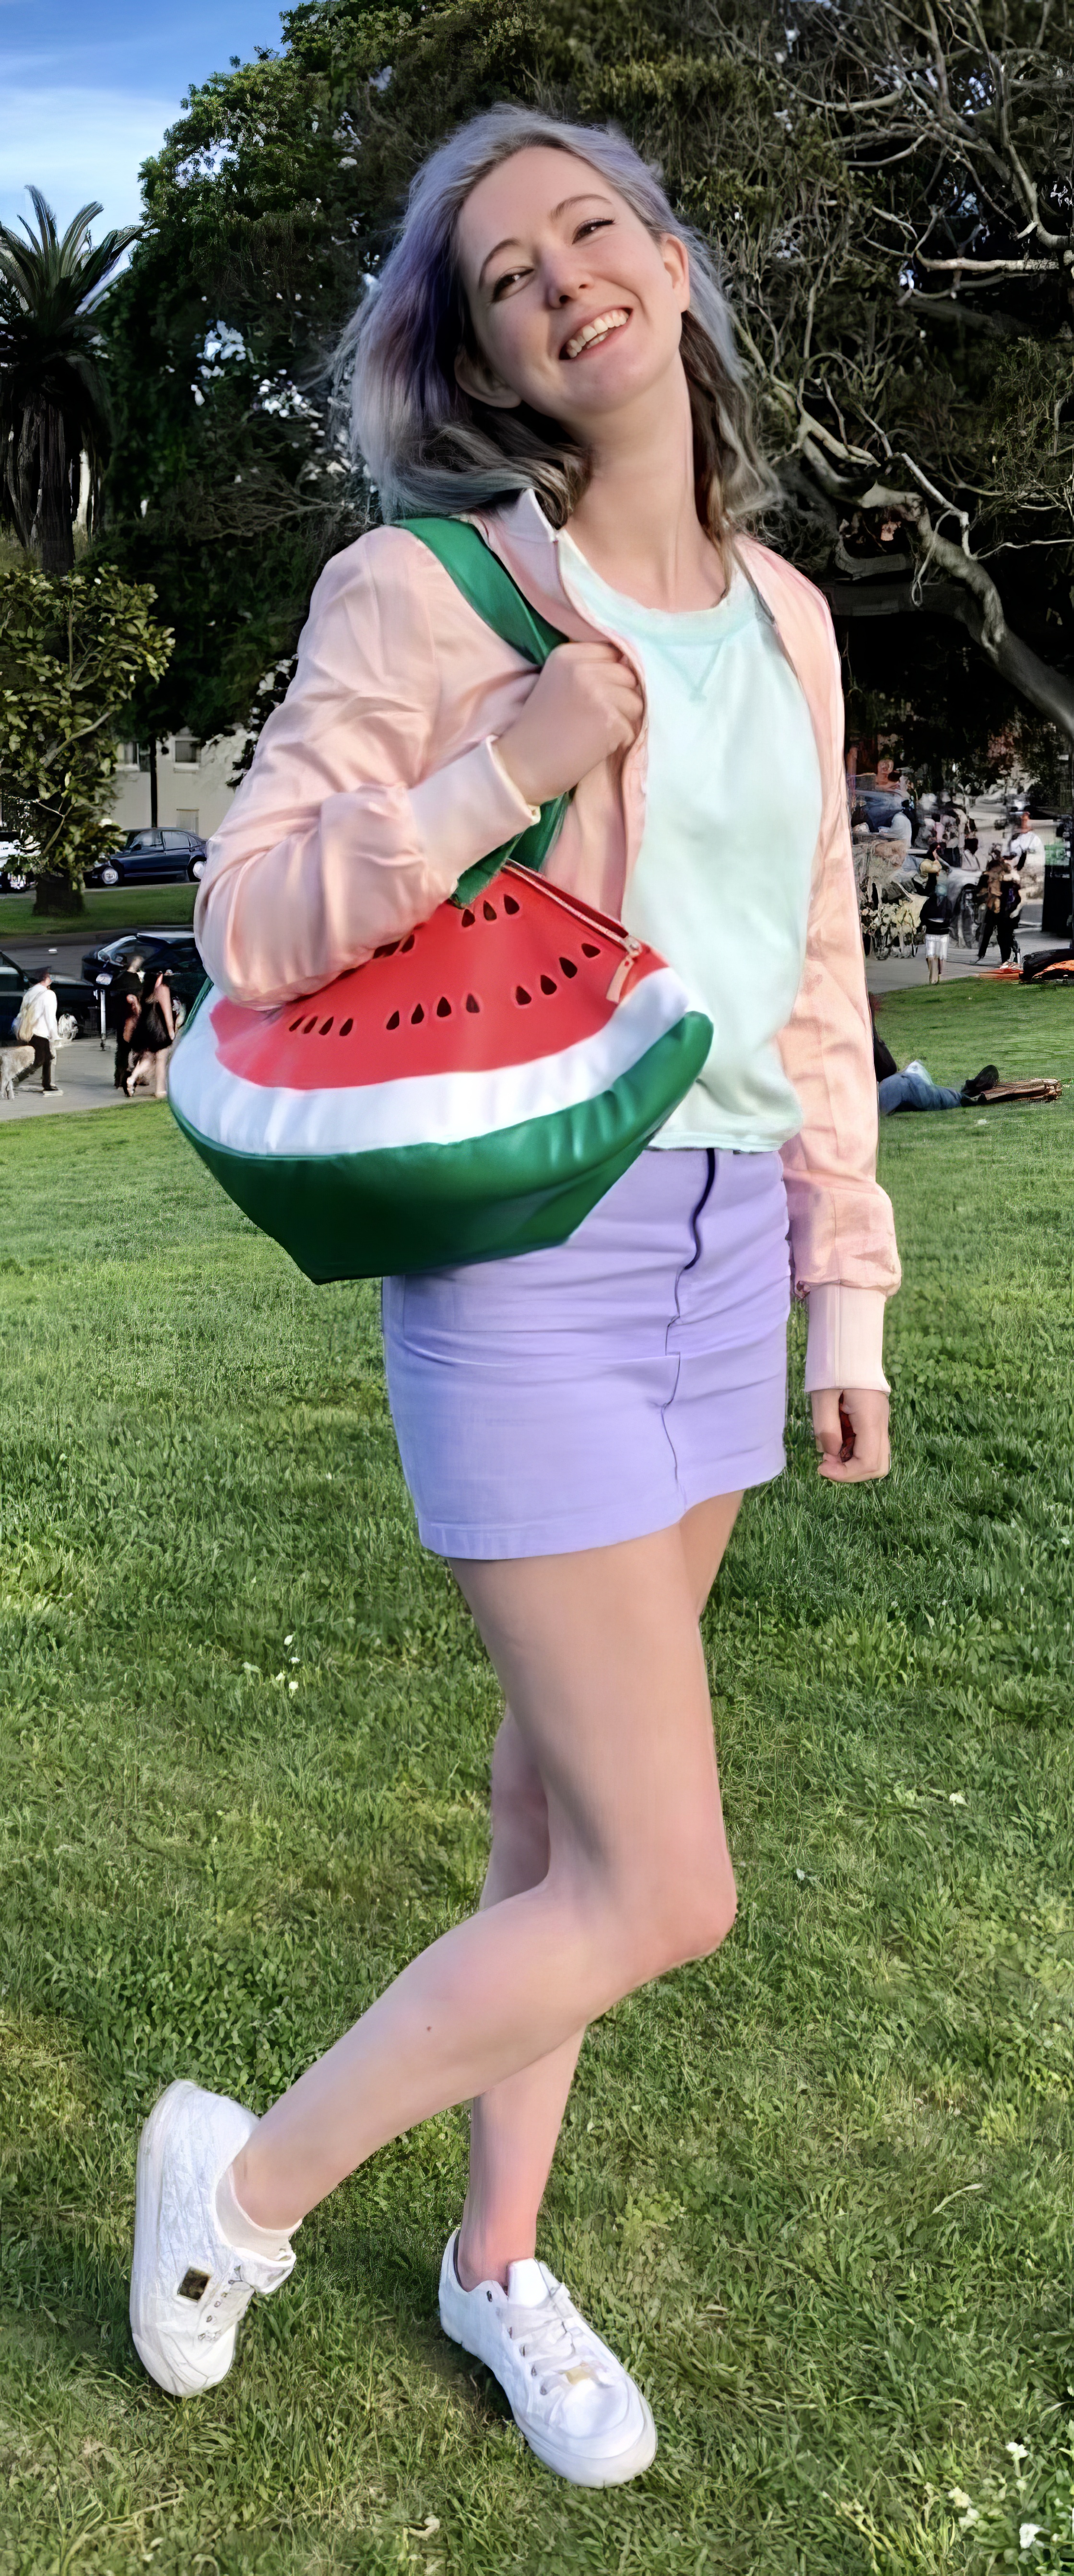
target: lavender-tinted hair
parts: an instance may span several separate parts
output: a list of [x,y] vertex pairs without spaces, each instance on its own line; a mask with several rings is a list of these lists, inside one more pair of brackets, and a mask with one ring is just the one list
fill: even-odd
[[688,247],[691,303],[683,317],[682,352],[693,416],[695,482],[699,519],[720,542],[771,499],[771,486],[758,458],[729,314],[711,251],[698,234],[677,221],[658,178],[617,128],[577,125],[506,103],[471,119],[431,155],[414,179],[398,240],[340,341],[336,388],[349,384],[353,452],[365,465],[387,520],[421,513],[455,515],[506,501],[528,488],[536,491],[553,526],[563,526],[585,487],[590,465],[563,426],[523,406],[506,412],[483,404],[459,387],[453,364],[461,345],[475,346],[457,255],[457,217],[476,184],[496,166],[528,147],[549,146],[573,154],[597,170],[656,238],[671,232]]

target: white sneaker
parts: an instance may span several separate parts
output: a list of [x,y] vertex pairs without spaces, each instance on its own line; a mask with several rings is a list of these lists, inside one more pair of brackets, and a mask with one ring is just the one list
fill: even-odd
[[595,2488],[627,2482],[649,2467],[658,2445],[650,2405],[615,2356],[579,2315],[567,2293],[545,2264],[529,2258],[510,2264],[506,2294],[497,2281],[485,2281],[467,2293],[455,2268],[457,2232],[445,2250],[440,2275],[439,2310],[443,2332],[487,2365],[507,2395],[516,2424],[540,2461],[574,2484]]
[[238,2104],[180,2079],[167,2088],[145,2123],[138,2148],[130,2320],[134,2344],[150,2378],[175,2397],[193,2395],[223,2379],[233,2359],[237,2327],[254,2292],[271,2293],[289,2274],[296,2258],[287,2237],[281,2236],[278,2254],[270,2259],[233,2247],[221,2236],[216,2216],[216,2184],[257,2125],[256,2116]]

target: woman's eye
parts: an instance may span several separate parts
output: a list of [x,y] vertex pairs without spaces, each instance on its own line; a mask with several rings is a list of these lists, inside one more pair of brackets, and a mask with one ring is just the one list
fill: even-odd
[[506,273],[495,281],[492,291],[491,301],[496,302],[507,289],[530,273],[523,268],[516,271]]
[[576,241],[586,235],[601,229],[609,228],[614,219],[609,218],[601,218],[587,219],[579,226],[575,236]]

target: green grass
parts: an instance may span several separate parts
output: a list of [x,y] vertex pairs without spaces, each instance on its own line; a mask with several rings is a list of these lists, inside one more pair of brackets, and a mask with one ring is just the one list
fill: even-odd
[[36,916],[33,892],[0,896],[0,947],[15,938],[85,932],[88,944],[130,928],[184,927],[192,923],[197,887],[191,883],[179,883],[86,890],[84,911],[66,916]]
[[184,2069],[263,2106],[479,1888],[495,1688],[445,1570],[417,1549],[386,1418],[372,1290],[312,1290],[218,1195],[160,1110],[7,1126],[0,1141],[0,1753],[5,1791],[0,1889],[0,2568],[5,2576],[318,2570],[593,2571],[593,2576],[906,2576],[943,2568],[1072,2567],[1074,2014],[1072,1763],[1074,996],[966,985],[891,999],[883,1021],[896,1054],[922,1053],[938,1077],[998,1064],[1064,1075],[1060,1107],[893,1121],[882,1138],[908,1278],[890,1321],[896,1463],[888,1486],[838,1495],[817,1483],[800,1394],[783,1484],[750,1500],[706,1621],[741,1913],[725,1952],[626,2003],[588,2039],[549,2198],[541,2247],[646,2382],[662,2440],[649,2477],[607,2498],[562,2488],[523,2453],[494,2385],[438,2337],[435,2268],[462,2194],[466,2123],[451,2113],[378,2157],[302,2229],[295,2282],[251,2316],[232,2377],[181,2409],[145,2382],[128,2344],[125,2303],[136,2127],[163,2080]]

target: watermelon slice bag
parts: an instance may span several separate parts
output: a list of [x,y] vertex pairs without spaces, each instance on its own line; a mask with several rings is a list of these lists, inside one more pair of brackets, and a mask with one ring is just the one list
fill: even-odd
[[[539,822],[473,867],[427,921],[303,999],[264,1010],[241,1008],[206,985],[175,1049],[169,1073],[169,1101],[180,1127],[229,1195],[315,1281],[370,1277],[501,1257],[562,1243],[642,1151],[700,1073],[713,1032],[665,961],[622,927],[536,873],[562,820],[563,797],[542,808]],[[403,523],[433,550],[484,622],[539,667],[563,637],[535,613],[475,529],[462,521],[420,520]]]

